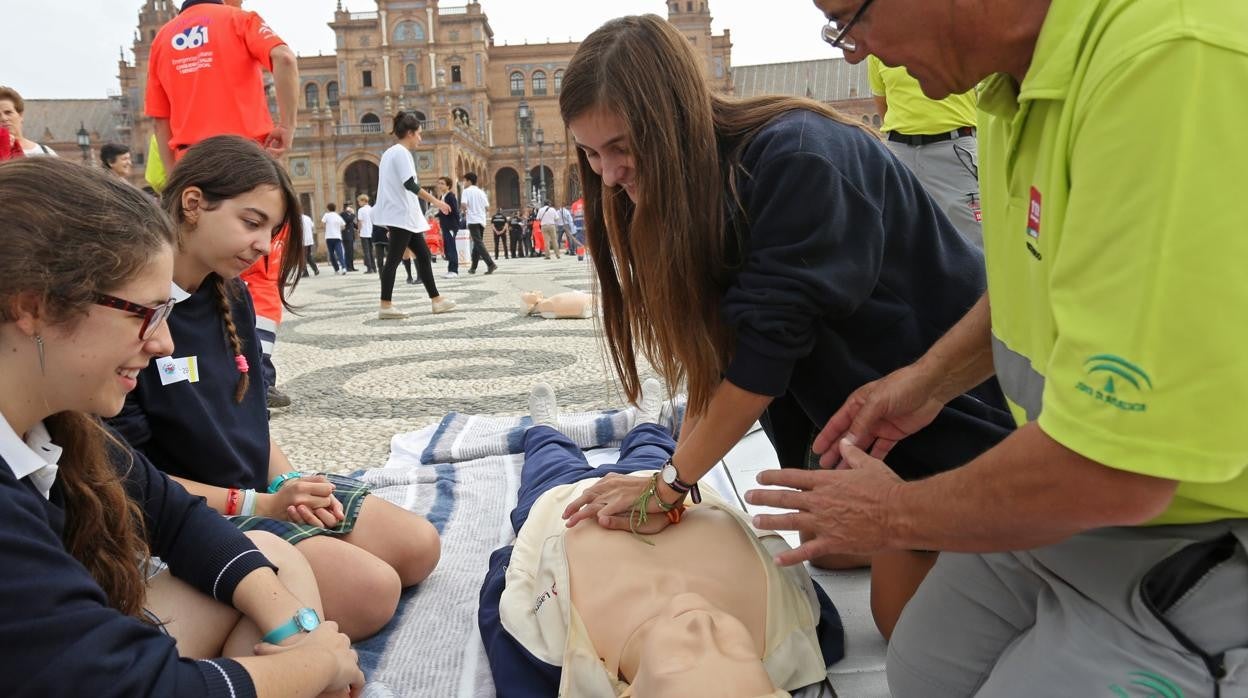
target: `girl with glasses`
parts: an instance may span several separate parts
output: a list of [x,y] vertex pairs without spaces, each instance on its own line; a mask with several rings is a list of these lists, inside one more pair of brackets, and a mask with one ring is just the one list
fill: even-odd
[[[173,226],[142,192],[100,171],[48,157],[0,164],[0,220],[4,220],[5,253],[0,260],[0,496],[6,524],[0,528],[1,672],[12,695],[241,696],[291,696],[344,695],[364,682],[353,651],[334,623],[319,624],[320,595],[308,564],[291,546],[263,532],[244,536],[121,441],[99,421],[118,412],[148,362],[174,349],[167,324],[174,253]],[[293,632],[287,627],[296,615],[306,621]],[[288,646],[260,645],[262,639]]]
[[[690,410],[672,459],[678,483],[695,484],[757,421],[762,420],[784,467],[812,467],[812,438],[855,389],[915,360],[982,296],[985,282],[982,257],[955,230],[914,178],[870,132],[820,102],[783,96],[732,99],[710,91],[703,61],[680,33],[659,16],[613,19],[584,40],[567,69],[560,98],[561,114],[576,143],[583,183],[587,244],[596,269],[606,340],[614,366],[630,401],[639,396],[639,353],[672,385],[687,385]],[[927,429],[893,448],[888,463],[901,478],[920,478],[966,462],[1007,435],[1012,423],[997,385],[990,381],[953,400]],[[873,564],[881,627],[889,628],[934,556],[900,553],[878,559],[823,557],[818,562],[831,568]],[[634,479],[607,477],[565,511],[570,525],[587,518],[618,528],[638,506],[642,488]],[[658,497],[669,507],[686,496],[664,482]],[[659,502],[649,498],[648,510],[659,511]]]
[[[177,225],[177,251],[173,263],[174,293],[179,302],[168,326],[178,349],[144,370],[122,414],[114,424],[159,467],[244,530],[265,530],[297,546],[311,564],[325,602],[325,612],[354,640],[374,634],[394,615],[401,589],[425,579],[441,554],[437,533],[427,520],[369,495],[366,485],[352,478],[318,474],[315,462],[297,470],[270,435],[264,383],[256,372],[261,362],[252,302],[237,276],[270,251],[273,239],[284,227],[297,228],[302,214],[286,171],[254,142],[233,135],[207,139],[189,149],[172,173],[163,195],[164,208]],[[283,303],[302,266],[302,247],[287,245],[279,261]]]

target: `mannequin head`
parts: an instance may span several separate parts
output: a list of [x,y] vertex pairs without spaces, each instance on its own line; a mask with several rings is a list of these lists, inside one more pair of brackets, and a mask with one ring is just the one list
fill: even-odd
[[624,648],[626,656],[634,646],[639,654],[638,668],[631,685],[633,695],[681,698],[698,695],[713,695],[725,698],[753,698],[776,695],[777,691],[757,654],[754,642],[744,624],[737,618],[714,606],[704,597],[695,593],[683,593],[672,597],[663,611],[637,631]]
[[548,319],[557,319],[576,318],[583,319],[593,317],[595,307],[593,298],[590,294],[578,291],[573,291],[557,294],[549,298],[545,298],[541,291],[534,291],[522,292],[521,297],[525,308],[524,315],[531,315],[536,314]]

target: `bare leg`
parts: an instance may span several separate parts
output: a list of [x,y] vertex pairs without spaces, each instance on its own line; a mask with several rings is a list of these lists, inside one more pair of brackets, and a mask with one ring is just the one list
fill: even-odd
[[911,551],[890,551],[873,556],[872,560],[871,607],[874,620],[885,640],[889,640],[903,610],[937,560],[938,553]]
[[[259,629],[235,609],[210,597],[164,571],[149,582],[144,606],[164,622],[165,628],[174,639],[181,656],[191,658],[212,658],[222,656],[245,656],[253,654],[252,648],[261,637]],[[310,568],[293,547],[271,534],[260,532],[246,533],[269,560],[279,567],[279,579],[299,598],[320,611],[319,595]]]
[[[324,617],[324,610],[318,586],[313,571],[305,557],[292,545],[274,535],[258,531],[245,533],[260,550],[278,569],[278,578],[288,590],[306,606],[316,609],[319,615]],[[247,656],[253,654],[252,648],[258,643],[267,629],[260,629],[249,618],[242,618],[225,640],[222,656],[230,657]]]
[[344,537],[345,541],[361,548],[381,559],[398,573],[402,586],[406,587],[423,581],[435,568],[440,558],[440,541],[436,529],[423,517],[407,511],[377,496],[370,496],[364,499],[354,530]]
[[342,539],[322,535],[303,540],[295,548],[304,555],[313,570],[325,609],[324,617],[336,621],[342,632],[355,641],[369,637],[382,628],[393,616],[396,610],[401,589],[399,576],[389,564],[366,550]]

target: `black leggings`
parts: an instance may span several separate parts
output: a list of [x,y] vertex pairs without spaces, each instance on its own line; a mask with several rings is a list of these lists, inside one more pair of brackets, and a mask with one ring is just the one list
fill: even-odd
[[431,254],[424,237],[423,233],[415,233],[398,227],[388,226],[389,243],[384,266],[381,275],[381,302],[388,302],[392,300],[393,290],[397,269],[402,260],[404,248],[411,249],[415,255],[420,278],[430,298],[435,298],[439,296],[433,274]]

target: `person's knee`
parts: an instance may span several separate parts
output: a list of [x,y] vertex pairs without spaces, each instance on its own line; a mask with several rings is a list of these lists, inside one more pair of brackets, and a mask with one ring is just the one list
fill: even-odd
[[292,545],[274,534],[263,531],[254,530],[244,533],[263,555],[281,571],[287,571],[306,570],[309,576],[312,572],[304,556]]
[[422,582],[432,573],[440,560],[440,538],[435,527],[427,519],[413,515],[414,521],[410,524],[408,552],[395,568],[404,587]]
[[350,583],[350,602],[340,606],[339,615],[350,615],[349,619],[339,619],[340,626],[347,628],[346,632],[354,641],[371,636],[383,628],[393,617],[397,609],[402,589],[402,585],[398,573],[382,560],[370,555],[368,560],[354,563]]

